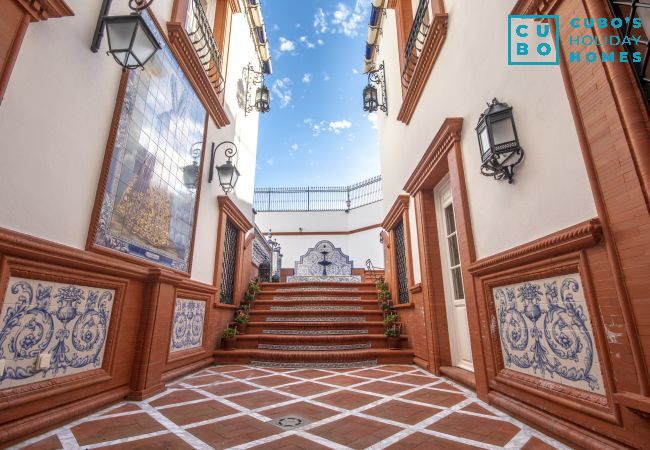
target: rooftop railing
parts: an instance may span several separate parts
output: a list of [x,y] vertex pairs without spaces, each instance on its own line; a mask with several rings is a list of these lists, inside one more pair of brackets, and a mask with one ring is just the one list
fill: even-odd
[[258,212],[316,211],[348,211],[383,200],[381,185],[381,176],[379,175],[358,183],[347,186],[321,187],[294,187],[256,188],[254,194],[254,209]]

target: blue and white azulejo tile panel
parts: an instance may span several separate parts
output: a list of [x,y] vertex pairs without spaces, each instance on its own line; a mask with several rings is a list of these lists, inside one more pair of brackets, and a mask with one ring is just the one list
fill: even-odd
[[177,298],[176,301],[173,319],[172,333],[170,345],[170,353],[201,347],[203,335],[206,304],[206,301]]
[[505,368],[570,387],[601,395],[605,394],[599,358],[582,282],[579,273],[565,275],[497,287],[493,289],[503,359]]
[[[0,374],[0,388],[12,387],[60,377],[98,368],[102,365],[115,291],[79,285],[11,277],[6,290],[0,318],[0,359],[6,359],[5,373]],[[37,371],[36,364],[39,354],[51,354],[51,364],[49,368]]]

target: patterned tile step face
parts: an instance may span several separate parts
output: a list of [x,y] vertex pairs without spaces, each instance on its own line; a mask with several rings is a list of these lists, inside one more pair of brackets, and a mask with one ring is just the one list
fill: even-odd
[[272,330],[266,329],[262,331],[262,334],[291,335],[347,335],[368,334],[368,329],[350,330]]
[[348,362],[297,362],[291,363],[287,362],[265,361],[259,361],[253,360],[250,364],[257,367],[280,368],[305,369],[338,369],[361,368],[375,366],[377,365],[377,360],[371,360]]
[[259,344],[257,349],[272,350],[301,351],[329,351],[346,350],[371,349],[371,342],[367,343],[332,345],[306,345],[302,344],[298,345],[266,344]]
[[288,316],[284,317],[267,317],[266,320],[268,322],[362,322],[366,321],[366,317],[362,316],[357,317],[325,316]]
[[348,300],[361,300],[361,297],[337,297],[331,296],[333,297],[321,296],[301,296],[295,295],[297,296],[274,296],[273,300],[287,300],[310,301],[327,301]]
[[339,287],[317,286],[301,286],[303,287],[295,286],[297,287],[285,288],[278,288],[274,290],[279,291],[277,292],[302,290],[309,291],[317,291],[321,290],[334,291],[359,291],[359,287]]
[[[436,377],[413,365],[373,365],[369,367],[332,367],[298,364],[288,368],[260,359],[258,366],[213,366],[170,383],[165,391],[141,402],[121,402],[11,447],[28,450],[49,448],[80,449],[213,449],[309,450],[332,449],[490,449],[566,449],[563,445],[482,402],[471,392],[444,378]],[[358,361],[369,365],[375,361]]]
[[356,311],[363,310],[363,306],[344,305],[340,306],[332,305],[298,305],[296,306],[271,306],[270,309],[272,311],[286,311],[303,310],[326,311]]

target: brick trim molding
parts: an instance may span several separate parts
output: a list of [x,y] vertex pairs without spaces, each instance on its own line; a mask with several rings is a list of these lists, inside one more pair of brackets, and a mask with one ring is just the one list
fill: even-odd
[[553,13],[555,9],[562,0],[518,0],[511,12],[512,15],[529,15],[534,14],[541,15]]
[[404,212],[408,210],[410,198],[409,195],[403,194],[397,197],[383,221],[381,225],[385,230],[391,230],[403,216]]
[[419,102],[434,65],[446,39],[448,22],[448,15],[446,14],[436,14],[432,22],[423,48],[419,57],[411,80],[403,98],[402,104],[397,115],[397,119],[407,125],[410,123],[416,108]]
[[463,118],[446,118],[442,125],[432,140],[420,161],[404,186],[404,191],[412,195],[416,192],[423,189],[432,189],[442,177],[439,172],[442,167],[446,165],[444,160],[449,152],[453,149],[454,145],[460,143],[461,132],[463,124]]
[[474,262],[468,269],[475,276],[481,275],[519,266],[532,261],[548,258],[589,247],[598,244],[602,239],[602,229],[599,219],[595,218],[556,232],[552,234],[489,257]]
[[53,18],[58,18],[75,15],[73,11],[64,0],[12,0],[17,4],[23,8],[27,14],[29,14],[32,22],[44,21]]
[[[186,31],[184,26],[187,14],[189,0],[174,0],[171,19],[167,24],[169,46],[178,63],[195,90],[197,95],[207,110],[216,125],[220,128],[230,124],[230,120],[224,108],[224,94],[225,90],[218,94],[209,79]],[[230,24],[228,18],[228,14],[231,10],[229,1],[226,8],[218,8],[221,17],[215,17],[215,24],[219,22],[222,27],[219,36],[214,36],[222,46],[229,42]],[[222,49],[223,62],[221,70],[225,71],[227,56],[226,52]]]

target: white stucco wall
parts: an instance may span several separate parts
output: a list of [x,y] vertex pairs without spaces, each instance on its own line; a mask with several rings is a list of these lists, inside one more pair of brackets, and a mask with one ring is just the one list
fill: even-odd
[[[379,241],[379,234],[382,228],[378,226],[368,230],[346,234],[328,234],[334,232],[342,232],[346,233],[362,228],[379,224],[383,219],[383,206],[381,201],[373,204],[351,210],[348,214],[342,211],[318,212],[260,212],[256,214],[255,219],[256,225],[266,234],[270,228],[282,247],[283,260],[282,267],[287,268],[293,268],[296,261],[320,240],[329,240],[338,247],[353,260],[355,268],[363,268],[367,259],[372,259],[374,266],[383,267],[383,248]],[[321,233],[319,234],[289,235],[277,235],[278,232],[298,232],[301,227],[303,233]]]
[[[84,248],[122,71],[106,53],[106,38],[97,54],[89,50],[101,3],[84,0],[67,0],[75,16],[31,24],[28,29],[0,108],[0,226],[77,248]],[[238,167],[242,175],[232,200],[251,217],[257,134],[257,114],[253,113],[244,120],[236,101],[237,82],[244,64],[255,59],[252,42],[243,13],[233,17],[232,42],[236,42],[237,50],[230,53],[226,91],[226,109],[233,124],[219,131],[210,120],[204,165],[203,183],[198,215],[192,278],[212,283],[216,238],[217,208],[216,196],[223,194],[217,184],[208,185],[209,143],[234,138],[240,152]],[[164,30],[171,13],[172,0],[158,0],[151,7]],[[111,15],[127,12],[126,2],[114,2]]]
[[[390,115],[378,114],[385,209],[391,206],[446,117],[462,117],[464,121],[461,144],[477,258],[482,258],[532,240],[595,216],[596,212],[559,67],[553,66],[507,66],[507,17],[516,0],[487,0],[473,3],[463,0],[446,0],[445,5],[449,16],[448,35],[409,126],[395,120],[401,104],[399,59],[394,10],[388,10],[378,61],[385,60]],[[516,169],[515,184],[511,185],[479,175],[480,159],[475,127],[480,115],[493,96],[513,107],[520,142],[526,153],[525,161]]]

